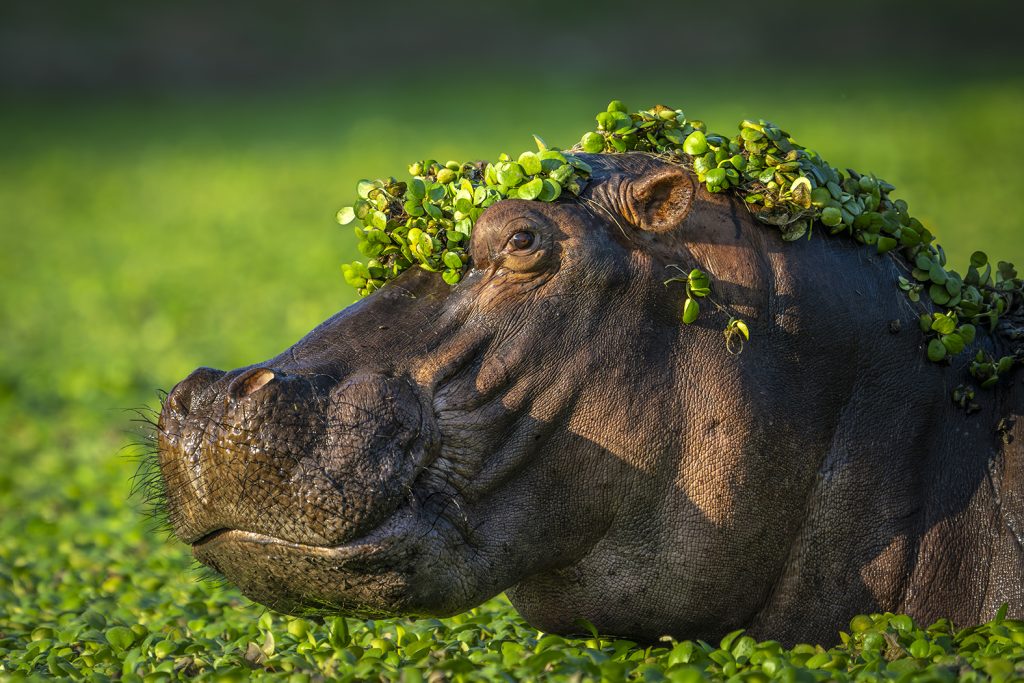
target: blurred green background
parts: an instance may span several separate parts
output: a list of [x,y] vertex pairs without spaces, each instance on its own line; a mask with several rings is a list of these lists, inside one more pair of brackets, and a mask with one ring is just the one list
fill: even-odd
[[183,3],[8,3],[0,12],[0,86],[7,97],[0,111],[0,275],[0,655],[31,652],[31,632],[93,610],[107,623],[141,621],[153,630],[180,628],[191,619],[244,604],[232,590],[193,582],[187,550],[152,532],[127,495],[134,464],[132,408],[157,407],[156,390],[169,388],[199,364],[229,369],[269,358],[354,299],[337,266],[355,256],[355,237],[334,223],[335,210],[352,200],[357,179],[399,173],[418,157],[473,159],[529,149],[535,132],[554,145],[571,146],[612,97],[638,108],[667,103],[729,135],[744,116],[772,119],[837,166],[873,172],[893,183],[912,212],[937,234],[956,266],[977,248],[996,258],[1024,263],[1024,74],[1012,5],[978,3],[969,15],[952,5],[868,2],[823,7],[788,1],[776,4],[637,6],[609,3],[497,6],[395,3],[356,11],[321,1],[295,7],[262,3]]

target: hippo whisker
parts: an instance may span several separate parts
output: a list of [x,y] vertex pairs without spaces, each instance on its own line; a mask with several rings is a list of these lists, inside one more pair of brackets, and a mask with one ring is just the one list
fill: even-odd
[[193,559],[190,564],[190,570],[193,576],[193,581],[197,583],[209,583],[214,587],[220,589],[230,588],[231,582],[221,573],[216,569]]
[[129,433],[130,443],[121,448],[121,456],[137,461],[136,469],[129,481],[129,498],[136,500],[143,515],[147,519],[150,532],[164,535],[168,537],[173,534],[173,526],[168,512],[167,499],[167,482],[160,470],[157,437],[160,430],[157,421],[153,418],[159,414],[151,408],[145,406],[130,410],[138,417],[131,421],[142,428]]

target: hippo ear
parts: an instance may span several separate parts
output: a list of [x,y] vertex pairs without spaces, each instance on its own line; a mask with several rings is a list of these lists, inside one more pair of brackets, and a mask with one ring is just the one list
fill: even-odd
[[627,220],[641,230],[655,232],[663,232],[678,226],[688,214],[693,201],[694,185],[691,175],[683,169],[676,167],[668,167],[637,179],[629,183],[623,198],[622,213]]

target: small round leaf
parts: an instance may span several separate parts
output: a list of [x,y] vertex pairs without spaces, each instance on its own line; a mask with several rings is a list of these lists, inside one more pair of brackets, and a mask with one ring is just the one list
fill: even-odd
[[337,220],[339,224],[346,225],[354,221],[356,217],[354,208],[350,206],[346,206],[339,210],[337,214]]
[[524,184],[518,188],[518,198],[526,200],[532,200],[537,198],[541,193],[544,187],[544,181],[540,178],[534,178],[534,179]]
[[696,320],[699,314],[700,307],[696,300],[692,298],[687,298],[684,304],[682,319],[685,324],[691,324]]
[[928,343],[927,354],[928,359],[934,362],[938,362],[942,360],[946,357],[946,347],[937,339],[933,339]]
[[708,151],[708,146],[706,137],[701,131],[695,130],[686,138],[683,144],[683,151],[692,156],[702,155]]

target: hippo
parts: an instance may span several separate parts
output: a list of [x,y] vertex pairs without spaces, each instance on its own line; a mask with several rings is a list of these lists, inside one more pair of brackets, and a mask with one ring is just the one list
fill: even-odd
[[[648,642],[663,637],[714,639],[735,629],[788,643],[833,640],[857,613],[889,611],[968,625],[989,619],[1005,602],[1011,616],[1024,617],[1024,394],[1019,379],[980,394],[972,415],[949,398],[964,373],[964,363],[936,364],[927,360],[917,316],[934,308],[927,300],[912,304],[894,284],[908,266],[895,252],[880,257],[852,241],[821,235],[791,243],[752,218],[739,198],[706,191],[690,170],[642,153],[580,155],[594,170],[584,193],[546,203],[509,198],[487,208],[472,231],[467,272],[454,287],[416,267],[333,316],[270,361],[226,372],[200,367],[168,392],[159,418],[158,453],[170,524],[200,562],[225,576],[250,598],[282,613],[448,617],[503,592],[526,621],[547,633],[581,634],[587,621],[603,634]],[[682,288],[671,275],[698,267],[712,275],[710,302],[693,325],[681,324]],[[733,316],[746,321],[751,336],[740,352],[721,332]],[[980,331],[972,346],[1001,355],[1012,341]]]

